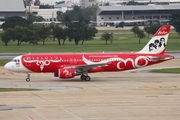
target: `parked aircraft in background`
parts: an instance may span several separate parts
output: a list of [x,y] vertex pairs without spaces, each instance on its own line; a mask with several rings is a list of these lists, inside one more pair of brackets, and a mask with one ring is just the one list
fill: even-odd
[[102,25],[106,25],[107,27],[112,25],[116,27],[124,27],[126,24],[126,26],[131,25],[137,24],[138,26],[138,24],[142,25],[147,22],[149,21],[147,20],[113,20],[111,21],[104,21],[100,24]]
[[49,26],[51,24],[61,24],[61,22],[57,21],[47,21],[45,22],[33,22],[33,24],[39,24]]
[[5,21],[1,22],[3,21],[0,21],[0,28],[1,26],[4,22]]
[[124,17],[124,13],[122,10],[122,13],[121,18],[122,16],[121,20],[110,20],[106,21],[106,20],[101,22],[101,23],[99,24],[104,25],[108,27],[112,26],[110,25],[117,27],[115,28],[119,27],[123,27],[122,28],[126,25],[131,25],[131,26],[135,24],[139,25],[143,25],[148,22],[148,20],[140,19],[138,20],[134,18],[134,14],[132,11],[132,19],[130,20],[125,20]]
[[52,21],[48,21],[36,22],[36,21],[32,23],[35,24],[40,24],[48,26],[48,25],[53,24],[61,24],[63,22],[55,21],[54,20],[54,12],[52,12]]
[[73,78],[79,75],[82,80],[90,81],[91,79],[89,75],[88,77],[88,73],[101,72],[110,72],[121,71],[139,68],[155,64],[169,60],[173,59],[174,57],[172,55],[164,54],[165,48],[167,44],[168,37],[170,30],[170,26],[166,25],[167,26],[162,26],[140,52],[118,52],[104,53],[106,52],[98,53],[58,53],[50,54],[52,53],[36,54],[31,54],[33,53],[18,56],[13,59],[5,65],[5,69],[16,72],[23,72],[27,73],[28,77],[27,75],[26,81],[29,82],[30,80],[30,74],[28,74],[32,72],[43,73],[50,72],[54,73],[54,76],[57,77],[64,79]]

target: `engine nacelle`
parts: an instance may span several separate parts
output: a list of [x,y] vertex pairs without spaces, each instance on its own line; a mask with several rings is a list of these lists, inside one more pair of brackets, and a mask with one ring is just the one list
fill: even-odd
[[75,75],[75,69],[71,68],[60,68],[62,69],[58,69],[58,77],[64,79],[73,78]]

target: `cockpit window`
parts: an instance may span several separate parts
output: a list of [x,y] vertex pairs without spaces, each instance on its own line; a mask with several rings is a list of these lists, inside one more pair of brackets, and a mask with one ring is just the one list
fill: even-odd
[[15,63],[19,62],[18,63],[21,61],[18,59],[13,59],[12,62],[17,62]]

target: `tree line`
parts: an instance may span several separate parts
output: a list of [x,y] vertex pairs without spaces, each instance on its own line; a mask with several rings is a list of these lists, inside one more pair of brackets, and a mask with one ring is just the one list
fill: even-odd
[[26,19],[16,16],[6,18],[5,22],[2,26],[4,32],[1,35],[2,40],[6,46],[7,46],[10,41],[17,41],[17,46],[22,45],[20,44],[24,42],[28,42],[31,44],[38,44],[41,40],[44,46],[47,38],[49,38],[49,36],[53,36],[53,39],[57,39],[58,40],[58,44],[61,45],[61,40],[63,45],[64,45],[66,40],[68,39],[70,41],[74,41],[75,45],[78,45],[81,40],[81,44],[84,44],[84,41],[93,39],[93,38],[97,32],[98,32],[96,28],[92,26],[87,25],[90,21],[91,16],[90,13],[88,14],[81,9],[79,8],[81,7],[76,6],[73,11],[68,11],[65,13],[59,13],[59,18],[61,21],[63,25],[63,27],[58,26],[60,25],[50,24],[49,26],[43,25],[32,24],[32,21],[38,17],[35,18],[32,14],[28,19]]
[[[42,42],[44,46],[46,41],[51,35],[55,41],[56,38],[58,42],[58,45],[64,45],[66,40],[73,41],[74,41],[75,45],[78,45],[80,41],[83,46],[84,42],[84,41],[93,39],[98,31],[95,27],[89,26],[88,24],[91,20],[95,19],[95,11],[97,8],[97,6],[93,6],[89,7],[86,9],[82,9],[78,6],[74,6],[74,10],[70,11],[65,12],[67,13],[58,12],[58,20],[61,21],[64,27],[61,27],[57,25],[52,24],[48,26],[42,25],[36,25],[31,23],[34,21],[41,21],[44,19],[43,18],[39,16],[35,16],[30,13],[28,13],[28,19],[24,19],[20,17],[16,16],[6,18],[6,22],[2,25],[3,31],[0,35],[2,40],[6,46],[7,46],[10,41],[17,41],[17,46],[22,45],[20,44],[24,42],[28,42],[31,44],[37,44],[40,42]],[[150,26],[144,27],[144,30],[140,30],[138,26],[134,26],[131,30],[139,39],[139,43],[140,45],[140,40],[145,37],[144,31],[149,35],[150,34],[154,34],[160,26],[161,25],[154,25]],[[170,24],[174,26],[175,31],[180,35],[180,12],[174,12],[170,14]],[[106,33],[102,34],[101,39],[106,41],[106,45],[109,39],[112,45],[113,39],[113,33],[104,32]]]
[[[97,32],[97,28],[86,25],[82,25],[81,23],[77,22],[73,22],[70,24],[68,24],[68,27],[61,27],[58,25],[56,25],[52,24],[48,26],[42,25],[30,24],[25,20],[23,18],[19,17],[16,16],[16,17],[7,18],[6,22],[1,26],[4,30],[4,31],[1,35],[2,40],[6,46],[7,46],[10,41],[17,41],[17,46],[22,45],[20,44],[24,42],[28,42],[31,44],[37,44],[41,41],[43,44],[44,45],[47,38],[49,38],[49,36],[53,36],[54,40],[56,38],[58,42],[58,45],[61,45],[61,41],[63,41],[63,46],[65,43],[66,39],[69,39],[69,41],[73,41],[74,39],[75,45],[78,45],[81,40],[83,45],[84,41],[93,39],[93,38]],[[11,24],[12,21],[13,23],[17,23],[15,24]],[[9,22],[8,23],[9,19],[11,22]],[[14,20],[16,19],[17,21]]]

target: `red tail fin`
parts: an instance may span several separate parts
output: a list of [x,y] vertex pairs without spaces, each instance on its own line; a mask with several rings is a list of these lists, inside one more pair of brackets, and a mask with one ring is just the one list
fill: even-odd
[[159,29],[154,35],[151,39],[141,51],[138,52],[141,53],[147,53],[152,54],[150,53],[155,54],[163,54],[165,50],[165,48],[167,44],[168,37],[170,30],[170,26],[168,25],[163,25],[165,26],[161,26]]

